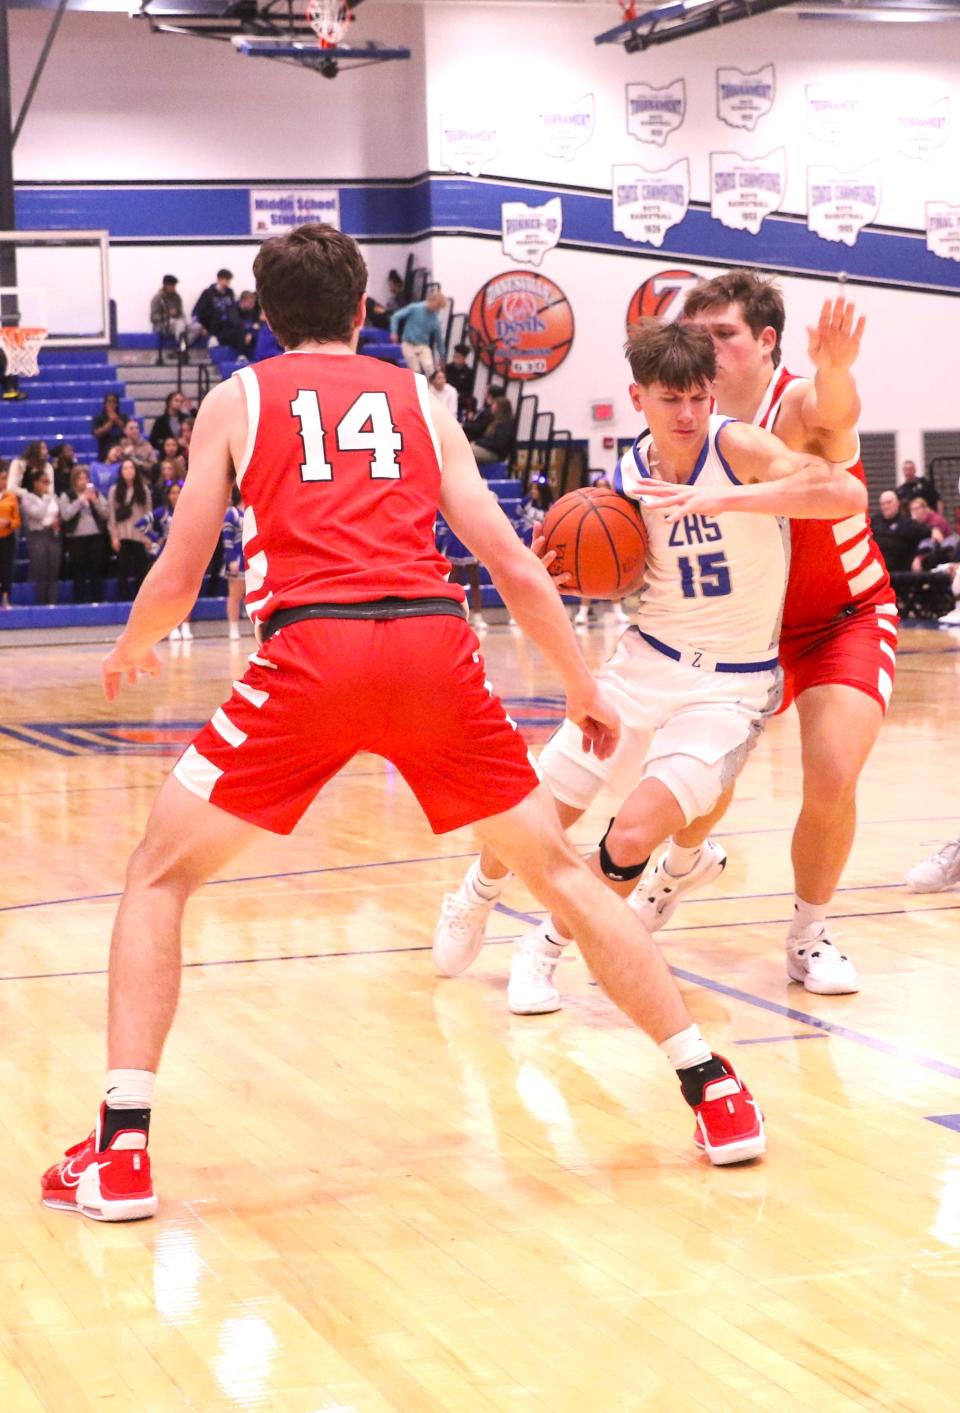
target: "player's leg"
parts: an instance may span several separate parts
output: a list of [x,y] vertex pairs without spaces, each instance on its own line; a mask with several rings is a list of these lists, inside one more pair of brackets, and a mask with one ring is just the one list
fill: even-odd
[[791,978],[817,994],[843,994],[860,989],[855,965],[832,944],[826,922],[827,911],[852,848],[856,825],[856,793],[859,776],[874,744],[884,716],[880,702],[855,687],[834,683],[809,687],[796,697],[800,721],[803,786],[802,806],[794,832],[791,849],[795,881],[794,916],[787,939],[787,970]]
[[678,906],[689,893],[719,878],[727,865],[726,851],[719,842],[710,838],[713,829],[726,813],[734,797],[735,785],[731,784],[722,794],[710,812],[674,831],[667,841],[667,846],[651,869],[647,870],[634,889],[630,904],[652,932],[658,931],[667,924]]
[[752,1098],[727,1062],[712,1054],[690,1016],[678,988],[651,935],[631,912],[586,866],[563,835],[545,789],[541,786],[508,812],[481,821],[476,827],[482,838],[512,867],[547,908],[568,919],[590,968],[618,1006],[657,1043],[678,1074],[685,1099],[697,1113],[697,1140],[716,1164],[758,1157],[765,1149],[762,1119]]

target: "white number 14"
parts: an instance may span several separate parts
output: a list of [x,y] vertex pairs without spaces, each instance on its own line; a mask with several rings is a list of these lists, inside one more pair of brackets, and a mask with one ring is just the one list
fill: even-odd
[[[336,446],[339,451],[368,451],[371,455],[370,474],[373,479],[398,479],[401,473],[397,456],[403,445],[402,435],[395,427],[386,394],[380,391],[368,391],[360,394],[341,419],[336,429]],[[300,421],[299,433],[303,444],[304,458],[300,469],[303,482],[320,482],[333,480],[333,468],[328,457],[317,391],[301,389],[290,405],[291,413]]]

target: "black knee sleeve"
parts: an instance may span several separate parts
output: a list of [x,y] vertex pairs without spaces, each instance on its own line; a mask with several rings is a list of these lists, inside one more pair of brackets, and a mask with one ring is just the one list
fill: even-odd
[[618,866],[611,858],[606,846],[606,839],[616,820],[611,818],[608,828],[599,844],[599,853],[601,869],[605,877],[614,882],[620,883],[633,881],[641,876],[649,860],[645,859],[640,864],[632,866]]

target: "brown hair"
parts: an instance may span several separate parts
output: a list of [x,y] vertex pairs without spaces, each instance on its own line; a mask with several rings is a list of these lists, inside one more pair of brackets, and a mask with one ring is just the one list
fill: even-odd
[[88,467],[85,465],[77,464],[70,470],[69,481],[69,488],[72,493],[76,492],[78,478],[81,474],[87,477],[88,484],[92,484],[90,480]]
[[775,280],[744,269],[733,269],[713,279],[699,283],[688,294],[684,302],[683,318],[692,318],[703,312],[737,304],[754,338],[759,338],[764,328],[770,327],[775,331],[776,339],[772,354],[773,366],[778,366],[781,360],[781,343],[785,322],[785,308],[782,294]]
[[320,342],[347,341],[352,337],[357,306],[367,286],[367,268],[356,242],[328,224],[307,224],[264,242],[253,264],[258,300],[273,331],[284,348],[293,348],[310,339]]
[[625,351],[635,382],[644,386],[659,383],[672,390],[682,392],[693,387],[701,387],[713,381],[716,370],[713,344],[709,334],[692,326],[674,322],[666,324],[657,319],[647,318],[630,327]]

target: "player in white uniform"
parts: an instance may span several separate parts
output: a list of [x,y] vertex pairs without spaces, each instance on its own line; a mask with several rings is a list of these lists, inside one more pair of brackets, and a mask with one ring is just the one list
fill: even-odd
[[[677,828],[709,809],[735,776],[779,699],[777,645],[788,566],[788,543],[782,518],[841,517],[865,509],[864,488],[817,457],[790,452],[770,432],[710,414],[715,359],[709,337],[692,327],[646,321],[631,338],[627,351],[634,379],[630,397],[650,429],[621,460],[614,486],[642,504],[650,542],[637,624],[626,633],[599,678],[621,714],[622,740],[605,763],[587,758],[564,724],[548,744],[539,762],[565,828],[579,818],[605,784],[625,800],[591,863],[591,868],[625,897],[632,891],[653,849]],[[507,873],[486,850],[455,894],[447,895],[433,941],[439,971],[451,976],[467,968],[482,946],[487,917]],[[524,1014],[555,1010],[560,1004],[552,973],[570,937],[561,919],[550,919],[517,943],[508,995],[511,1011]]]

